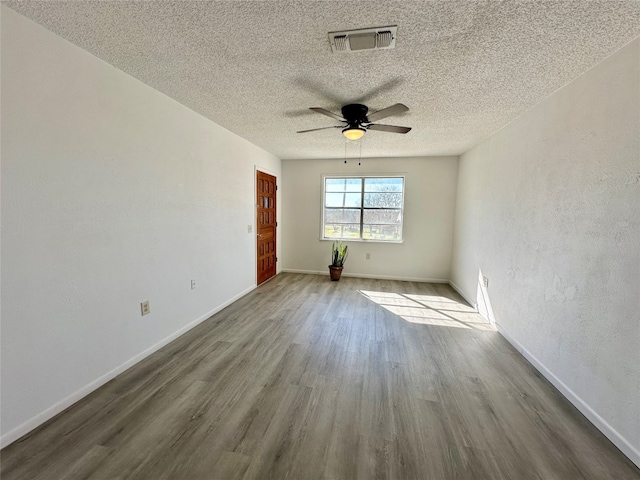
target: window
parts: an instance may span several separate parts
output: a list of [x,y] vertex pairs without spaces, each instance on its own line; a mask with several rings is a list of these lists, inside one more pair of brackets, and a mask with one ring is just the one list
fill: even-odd
[[402,241],[403,200],[404,196],[404,177],[324,177],[322,239],[368,240],[396,242]]

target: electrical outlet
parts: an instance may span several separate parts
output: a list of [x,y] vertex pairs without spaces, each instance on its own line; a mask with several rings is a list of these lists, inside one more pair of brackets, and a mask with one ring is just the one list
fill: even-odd
[[483,286],[486,288],[488,288],[489,283],[489,279],[488,278],[483,276]]
[[191,288],[192,290],[196,288],[196,281],[197,280],[193,279],[191,281]]
[[370,253],[366,253],[366,260],[370,260]]
[[142,316],[146,315],[150,313],[150,306],[149,301],[143,301],[145,302],[141,302],[141,314]]

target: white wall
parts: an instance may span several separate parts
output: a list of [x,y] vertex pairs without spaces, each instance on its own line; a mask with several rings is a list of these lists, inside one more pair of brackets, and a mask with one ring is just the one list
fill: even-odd
[[[404,244],[395,244],[368,242],[346,242],[349,246],[349,256],[342,274],[427,281],[445,281],[449,280],[456,191],[458,157],[423,157],[419,158],[388,158],[364,159],[359,167],[357,160],[351,160],[345,165],[343,159],[323,160],[282,160],[283,205],[283,270],[328,273],[332,242],[320,240],[322,204],[322,174],[371,174],[400,173],[406,175],[405,186]],[[366,253],[370,253],[370,260],[366,260]]]
[[[7,444],[82,396],[143,356],[255,286],[255,234],[246,230],[254,222],[254,164],[280,175],[280,160],[2,6],[2,239],[2,285],[1,404],[2,444]],[[140,317],[140,301],[150,300],[151,315]],[[196,290],[189,289],[192,277],[197,283]]]
[[452,280],[467,297],[475,301],[479,269],[489,278],[488,293],[498,327],[581,411],[618,445],[635,463],[640,463],[640,43],[637,39],[462,156],[459,175]]

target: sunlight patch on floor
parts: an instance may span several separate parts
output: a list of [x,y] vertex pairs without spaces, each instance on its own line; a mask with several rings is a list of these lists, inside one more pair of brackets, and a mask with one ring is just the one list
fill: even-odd
[[481,316],[471,307],[448,298],[435,295],[422,295],[402,294],[391,292],[384,292],[360,290],[359,293],[394,314],[411,323],[456,328],[495,331],[494,327]]

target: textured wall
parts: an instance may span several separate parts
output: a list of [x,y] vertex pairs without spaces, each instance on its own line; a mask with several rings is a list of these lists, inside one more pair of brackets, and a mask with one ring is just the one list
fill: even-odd
[[[246,231],[254,222],[254,163],[280,174],[280,160],[2,6],[2,270],[1,419],[4,444],[28,430],[102,382],[122,367],[255,285],[255,234]],[[152,314],[141,318],[139,303],[149,299]],[[191,278],[196,279],[197,289],[190,290]]]
[[506,336],[635,462],[640,461],[640,263],[640,40],[636,40],[562,89],[461,157],[459,176],[452,274],[453,281],[468,298],[475,299],[479,269],[489,278],[488,292],[497,324]]
[[[330,262],[331,242],[320,240],[322,201],[322,174],[405,174],[404,242],[400,244],[390,244],[371,242],[349,242],[350,254],[344,269],[345,274],[408,279],[446,281],[449,277],[458,157],[423,157],[418,158],[393,158],[365,159],[359,167],[357,160],[351,160],[345,165],[342,160],[283,160],[282,168],[284,190],[283,199],[283,233],[284,269],[328,273],[327,267]],[[370,253],[370,260],[366,260],[366,253]]]

